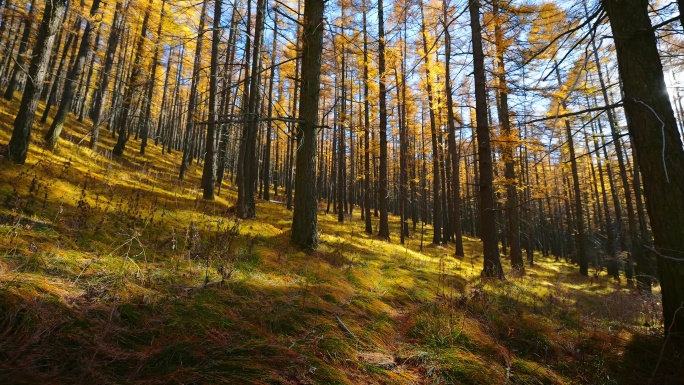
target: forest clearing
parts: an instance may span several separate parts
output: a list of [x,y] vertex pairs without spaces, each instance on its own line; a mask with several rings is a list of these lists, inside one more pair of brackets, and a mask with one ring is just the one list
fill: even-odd
[[684,384],[684,109],[682,101],[682,1],[608,0],[579,2],[475,0],[375,0],[197,0],[82,0],[0,0],[0,384]]

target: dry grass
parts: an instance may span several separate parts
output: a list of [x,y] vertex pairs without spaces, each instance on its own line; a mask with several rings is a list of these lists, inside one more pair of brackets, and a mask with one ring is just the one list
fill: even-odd
[[[453,384],[458,383],[585,384],[644,383],[650,379],[661,349],[658,296],[641,296],[605,277],[583,279],[572,265],[542,259],[523,276],[500,282],[480,279],[479,240],[466,238],[466,258],[454,260],[451,247],[426,247],[420,252],[418,235],[404,246],[384,242],[364,233],[357,209],[353,220],[340,225],[332,215],[319,214],[322,247],[309,255],[288,244],[291,215],[281,204],[259,201],[257,221],[236,221],[229,212],[236,195],[227,184],[215,202],[202,202],[199,187],[201,167],[191,166],[184,184],[177,181],[179,154],[164,155],[152,144],[142,157],[132,139],[123,160],[110,158],[111,138],[105,130],[100,152],[95,153],[77,144],[90,127],[70,119],[56,153],[44,150],[38,143],[45,128],[37,123],[26,166],[17,166],[2,160],[0,182],[0,378],[2,384],[60,383],[363,384]],[[676,383],[682,363],[669,358],[683,353],[672,342],[654,383]],[[0,143],[8,142],[15,105],[0,98]],[[391,217],[393,234],[398,234],[398,220]]]

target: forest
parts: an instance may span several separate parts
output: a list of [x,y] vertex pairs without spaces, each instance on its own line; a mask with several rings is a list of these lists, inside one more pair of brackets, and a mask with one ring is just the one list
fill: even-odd
[[0,0],[0,384],[684,384],[684,142],[684,1],[629,0],[194,0]]

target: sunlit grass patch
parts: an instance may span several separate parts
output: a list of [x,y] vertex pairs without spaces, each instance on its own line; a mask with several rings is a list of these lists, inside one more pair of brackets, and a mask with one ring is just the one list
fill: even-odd
[[504,383],[506,375],[506,368],[499,362],[503,362],[504,357],[489,357],[484,360],[468,351],[456,348],[441,351],[436,357],[436,365],[434,371],[434,377],[443,383],[448,384],[474,384],[497,383]]

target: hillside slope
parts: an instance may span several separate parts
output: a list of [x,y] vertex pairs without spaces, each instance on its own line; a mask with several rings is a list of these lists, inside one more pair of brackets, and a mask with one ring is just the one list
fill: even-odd
[[[88,132],[89,123],[79,123],[69,118],[60,146],[53,154],[39,144],[46,127],[37,125],[25,167],[0,160],[0,384],[157,384],[567,384],[604,384],[679,383],[684,376],[679,347],[661,337],[658,294],[640,295],[602,275],[582,279],[572,265],[539,256],[525,276],[517,277],[507,270],[505,282],[482,280],[478,240],[466,238],[466,258],[454,259],[451,247],[420,246],[420,232],[416,232],[405,247],[393,242],[387,243],[364,233],[357,208],[349,222],[338,224],[335,216],[319,212],[322,246],[309,255],[288,244],[292,213],[278,202],[258,201],[257,220],[236,221],[230,211],[237,195],[226,183],[216,202],[203,202],[199,188],[201,167],[193,164],[183,184],[176,177],[181,154],[162,155],[159,148],[151,145],[144,156],[137,154],[137,141],[131,140],[124,158],[111,158],[111,138],[105,130],[101,152],[94,153],[79,144]],[[0,98],[0,143],[8,143],[16,104]],[[391,218],[392,234],[398,234],[398,219]],[[427,227],[424,239],[432,239]]]

